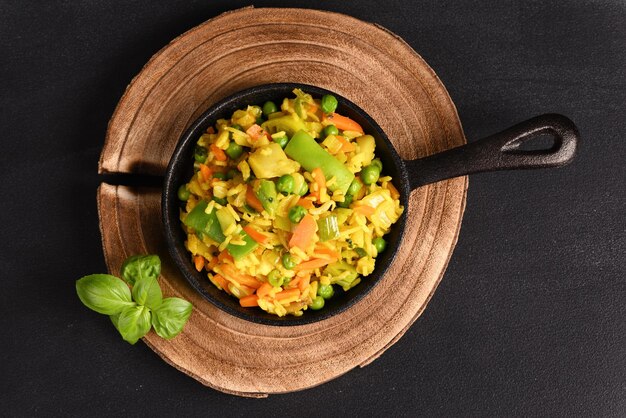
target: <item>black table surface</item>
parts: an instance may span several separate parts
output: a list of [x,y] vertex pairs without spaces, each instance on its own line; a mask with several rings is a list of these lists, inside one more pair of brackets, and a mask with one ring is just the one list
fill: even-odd
[[105,271],[96,211],[97,164],[109,118],[128,83],[156,51],[185,31],[222,12],[250,4],[238,1],[4,1],[0,2],[1,151],[0,268],[2,272],[0,398],[4,416],[178,415],[207,416],[419,416],[528,416],[617,416],[626,414],[626,169],[626,4],[623,0],[607,1],[374,1],[347,2],[257,1],[254,6],[311,7],[341,12],[382,25],[401,36],[433,67],[449,91],[470,141],[540,113],[557,112],[570,116],[581,129],[582,143],[575,163],[560,169],[482,174],[471,177],[461,235],[444,278],[423,315],[393,347],[371,365],[354,370],[317,388],[263,399],[242,399],[209,389],[165,363],[142,342],[132,346],[121,340],[107,318],[86,309],[75,296],[74,281],[86,274]]

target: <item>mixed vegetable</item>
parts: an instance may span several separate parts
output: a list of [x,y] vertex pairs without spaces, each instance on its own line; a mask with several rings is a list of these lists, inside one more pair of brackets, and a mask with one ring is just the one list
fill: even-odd
[[375,142],[356,121],[335,112],[339,103],[333,95],[326,95],[318,100],[296,88],[294,98],[285,98],[280,105],[270,101],[235,111],[230,119],[221,119],[199,138],[194,153],[194,176],[178,189],[178,197],[184,203],[180,218],[187,233],[186,246],[198,271],[205,271],[214,285],[237,298],[243,307],[257,307],[276,315],[301,315],[305,309],[323,309],[326,300],[333,297],[337,286],[346,291],[358,284],[362,277],[373,273],[376,258],[386,247],[385,235],[403,212],[398,193],[389,176],[384,176],[382,162],[375,157]]

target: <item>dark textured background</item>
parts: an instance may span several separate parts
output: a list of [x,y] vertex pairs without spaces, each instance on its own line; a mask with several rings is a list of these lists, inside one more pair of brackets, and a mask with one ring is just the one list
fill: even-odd
[[626,412],[626,172],[624,168],[626,120],[626,3],[622,1],[528,1],[406,2],[256,1],[256,6],[298,6],[334,10],[380,24],[404,38],[436,70],[456,104],[468,139],[475,139],[542,112],[562,112],[578,123],[583,139],[576,163],[564,169],[477,175],[471,178],[465,217],[458,245],[442,282],[424,314],[398,343],[372,364],[314,389],[262,400],[242,399],[210,390],[163,362],[142,342],[133,347],[121,340],[107,319],[84,308],[75,295],[74,281],[85,274],[105,271],[96,212],[97,162],[108,120],[126,86],[151,55],[181,33],[226,10],[249,4],[237,1],[5,1],[0,1],[0,142],[1,208],[0,399],[3,415],[85,416],[90,415],[327,416],[333,414],[370,416],[457,415],[623,416]]

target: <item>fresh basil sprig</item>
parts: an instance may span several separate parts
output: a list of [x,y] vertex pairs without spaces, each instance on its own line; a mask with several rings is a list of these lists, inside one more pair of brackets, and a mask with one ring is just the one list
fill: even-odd
[[[146,335],[153,326],[158,335],[168,340],[173,338],[180,333],[190,316],[193,307],[188,301],[178,298],[163,298],[158,281],[162,263],[157,255],[136,255],[128,258],[123,264],[121,271],[124,280],[108,274],[95,274],[86,276],[76,281],[76,289],[80,300],[89,308],[95,311],[109,316],[114,325],[125,341],[134,344],[141,338]],[[132,293],[128,286],[132,286]]]
[[134,345],[137,341],[148,333],[151,327],[151,313],[149,308],[139,305],[125,308],[120,314],[117,320],[117,328],[124,340]]
[[152,317],[151,322],[157,334],[163,338],[168,339],[172,339],[182,331],[182,328],[188,319],[192,311],[192,307],[190,303],[180,298],[168,298],[163,300],[162,304],[152,312]]
[[126,259],[122,265],[121,270],[121,275],[124,280],[132,286],[142,278],[151,277],[157,280],[160,273],[161,267],[160,258],[156,255],[135,255]]
[[139,305],[143,305],[153,309],[157,308],[162,302],[162,293],[160,287],[156,278],[150,277],[145,277],[134,283],[132,290],[132,297]]
[[86,306],[95,311],[102,314],[109,315],[119,314],[125,308],[134,305],[131,298],[131,291],[125,283],[116,277],[108,274],[94,274],[83,277],[76,284],[76,288],[79,298]]

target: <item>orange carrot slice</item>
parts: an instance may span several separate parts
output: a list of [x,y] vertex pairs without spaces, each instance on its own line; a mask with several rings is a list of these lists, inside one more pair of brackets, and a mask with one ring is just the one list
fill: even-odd
[[314,249],[314,254],[322,255],[326,255],[330,257],[331,258],[338,260],[340,258],[340,254],[338,252],[323,246],[319,245]]
[[235,280],[239,283],[253,289],[257,289],[263,284],[254,277],[250,275],[239,272],[233,265],[227,264],[221,264],[220,267],[223,273]]
[[205,258],[199,255],[195,255],[193,259],[195,268],[199,272],[203,269],[205,265]]
[[387,183],[387,188],[389,189],[391,198],[395,200],[399,198],[400,196],[400,194],[393,184],[390,182]]
[[213,275],[213,280],[225,291],[230,294],[231,294],[230,289],[229,291],[228,284],[229,282],[222,276],[218,274],[214,274],[216,275]]
[[305,251],[314,238],[317,230],[317,224],[315,220],[312,215],[306,214],[300,222],[295,228],[289,243],[290,248],[293,247],[297,247],[304,251]]
[[292,289],[284,290],[276,294],[275,299],[277,300],[281,300],[290,298],[301,295],[300,294],[300,290],[296,288]]
[[258,288],[256,293],[260,298],[265,296],[268,295],[273,288],[274,287],[270,284],[268,283],[264,283]]
[[357,213],[362,214],[366,216],[370,216],[374,214],[375,213],[375,209],[370,206],[366,205],[360,205],[362,206],[357,206],[353,209],[355,213]]
[[240,306],[245,307],[254,307],[258,306],[258,302],[259,296],[255,294],[251,294],[251,295],[243,297],[239,300]]
[[299,205],[303,207],[308,210],[308,209],[312,209],[314,208],[313,201],[309,199],[305,198],[300,198],[297,203],[297,205]]
[[223,150],[218,147],[214,144],[210,144],[210,149],[213,153],[216,159],[220,161],[226,161],[227,157]]
[[335,261],[336,260],[315,258],[301,263],[294,267],[294,271],[299,272],[297,271],[311,270],[325,266]]
[[249,184],[246,193],[246,201],[252,208],[256,210],[260,213],[264,210],[263,206],[261,202],[256,195],[254,191],[250,185]]
[[250,137],[250,138],[254,141],[258,140],[261,135],[262,137],[263,132],[263,128],[259,125],[258,124],[254,124],[246,130],[246,132]]
[[251,238],[257,242],[262,244],[266,243],[269,239],[269,237],[256,230],[255,230],[252,226],[248,225],[242,228]]
[[356,146],[351,142],[341,136],[337,136],[337,138],[342,145],[341,150],[341,151],[346,152],[351,152],[356,150]]
[[256,289],[248,286],[243,285],[239,285],[239,289],[240,291],[244,296],[248,296],[254,293]]
[[228,262],[232,264],[233,262],[234,264],[234,260],[232,256],[227,250],[224,250],[220,252],[217,258],[221,263],[225,263]]
[[205,182],[210,180],[212,176],[212,171],[208,166],[204,164],[200,164],[199,166],[201,174],[202,177]]
[[330,114],[325,114],[322,121],[324,125],[332,124],[336,126],[339,130],[346,131],[353,131],[358,132],[362,134],[364,132],[362,128],[358,123],[351,119],[345,116],[335,113]]
[[216,257],[212,257],[211,259],[207,260],[207,262],[205,266],[208,269],[206,270],[211,270],[216,266],[218,262],[218,258]]
[[296,276],[292,278],[288,285],[289,288],[297,288],[299,284],[300,281],[302,280],[303,276]]
[[298,289],[302,292],[309,286],[310,282],[310,275],[306,275],[308,276],[303,277],[298,284]]

